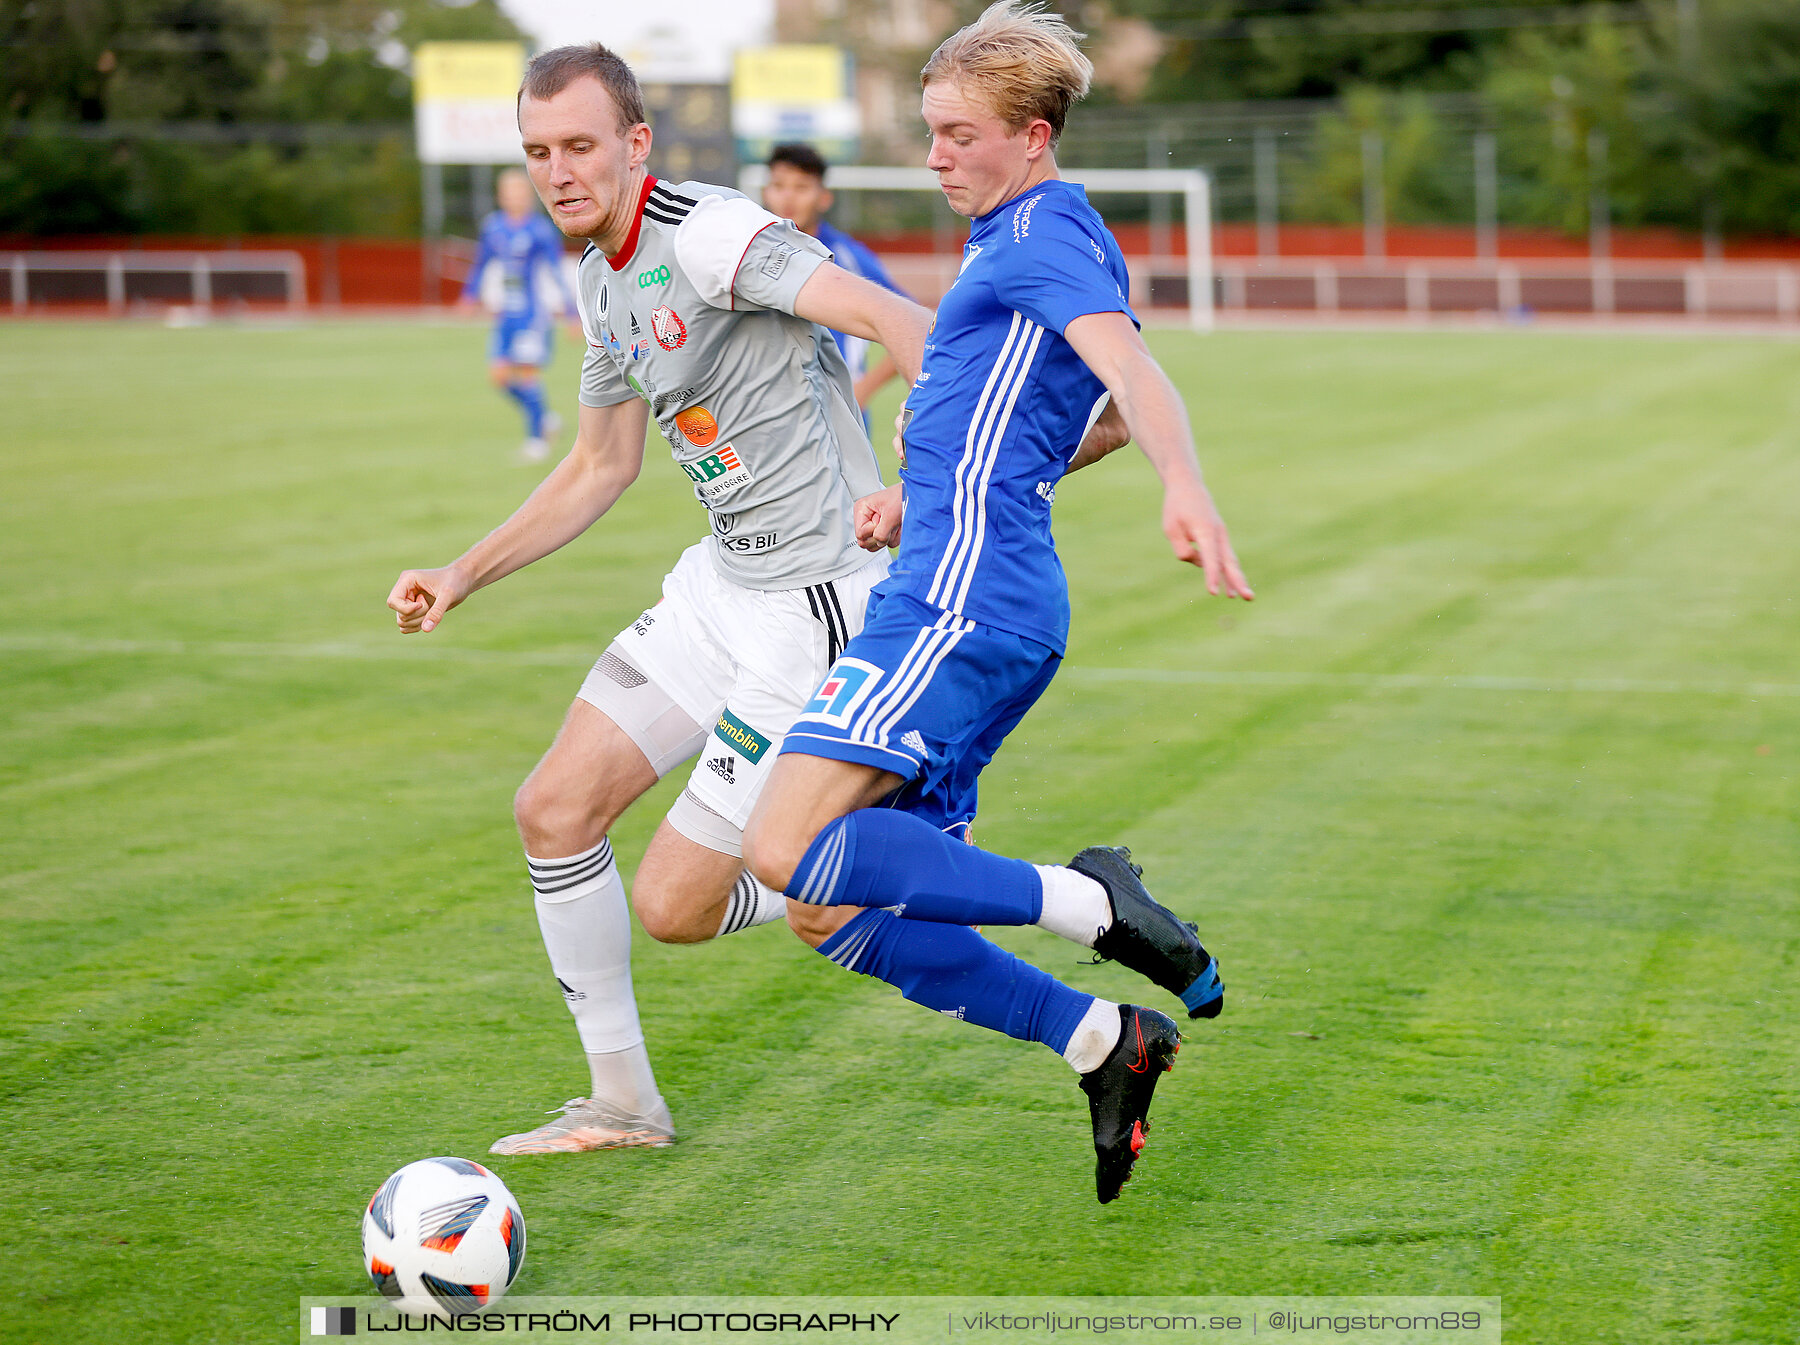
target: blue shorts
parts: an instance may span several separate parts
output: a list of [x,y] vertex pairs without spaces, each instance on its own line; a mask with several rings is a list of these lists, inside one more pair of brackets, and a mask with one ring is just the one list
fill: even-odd
[[944,612],[906,595],[876,591],[862,631],[852,639],[786,735],[781,750],[867,764],[898,774],[908,781],[889,802],[949,831],[967,824],[976,816],[978,777],[1002,742],[1047,688],[1062,658],[1055,650],[1036,641]]
[[537,367],[544,367],[550,362],[552,325],[532,315],[501,315],[491,330],[488,352],[489,361]]

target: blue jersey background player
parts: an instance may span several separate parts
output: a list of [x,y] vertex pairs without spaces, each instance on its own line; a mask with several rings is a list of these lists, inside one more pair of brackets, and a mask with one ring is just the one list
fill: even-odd
[[[518,403],[524,417],[526,436],[519,453],[523,461],[542,461],[549,456],[549,440],[560,426],[560,418],[549,410],[540,371],[550,362],[555,319],[574,314],[576,304],[563,269],[563,244],[557,228],[541,213],[535,191],[524,171],[514,168],[501,172],[496,185],[497,209],[483,220],[476,254],[459,303],[467,309],[481,302],[485,278],[491,267],[498,270],[499,301],[488,349],[489,370],[492,383]],[[555,296],[555,307],[546,306],[546,296]]]
[[[1034,865],[965,846],[949,830],[973,805],[974,778],[1055,675],[1068,629],[1067,589],[1048,521],[1057,485],[1106,393],[1163,480],[1163,526],[1178,558],[1203,567],[1209,592],[1252,597],[1199,471],[1184,406],[1138,334],[1118,247],[1079,189],[1059,181],[1053,150],[1070,104],[1086,93],[1093,70],[1061,17],[1003,0],[940,46],[921,73],[933,168],[950,206],[973,222],[960,276],[944,299],[905,413],[902,486],[907,514],[897,562],[856,635],[790,731],[744,839],[744,857],[758,879],[804,904],[862,909],[816,946],[836,963],[887,981],[928,1008],[1053,1048],[1078,1072],[1091,1109],[1099,1200],[1116,1198],[1142,1146],[1151,1093],[1179,1047],[1177,1025],[1160,1012],[1083,995],[985,940],[969,924],[1038,925],[1135,969],[1182,999],[1192,1017],[1217,1016],[1223,992],[1216,965],[1191,928],[1150,897],[1124,849],[1089,847],[1066,866]],[[893,532],[893,511],[876,506],[875,538]]]
[[[902,297],[911,298],[893,280],[872,249],[823,218],[834,202],[834,195],[826,185],[827,163],[815,148],[802,142],[776,145],[767,161],[770,176],[762,194],[765,207],[825,244],[835,264]],[[884,354],[871,365],[869,361],[870,343],[854,335],[832,331],[852,373],[854,393],[868,425],[868,408],[876,392],[899,373],[892,359]]]

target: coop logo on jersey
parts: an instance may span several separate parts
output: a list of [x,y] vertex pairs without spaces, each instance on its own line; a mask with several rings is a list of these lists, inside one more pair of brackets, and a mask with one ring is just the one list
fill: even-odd
[[853,658],[840,658],[801,713],[798,718],[820,721],[839,727],[847,727],[850,719],[872,691],[882,675],[882,669]]
[[637,284],[640,289],[647,289],[655,286],[668,284],[671,279],[671,273],[666,266],[660,266],[639,273],[636,278]]
[[740,754],[752,763],[758,762],[770,746],[770,741],[725,709],[721,712],[713,732],[725,741],[735,746]]
[[692,407],[675,415],[675,426],[688,441],[699,447],[711,446],[717,435],[718,427],[712,415],[703,407]]
[[666,350],[675,350],[684,344],[687,337],[687,329],[682,319],[672,308],[665,305],[654,308],[650,316],[653,334],[658,343]]
[[696,483],[696,490],[700,497],[709,503],[754,480],[753,474],[742,463],[733,446],[727,443],[714,453],[693,461],[679,464],[684,472]]

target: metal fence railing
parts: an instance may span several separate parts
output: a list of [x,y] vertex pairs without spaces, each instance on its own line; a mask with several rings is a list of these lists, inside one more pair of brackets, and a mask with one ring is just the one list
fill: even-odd
[[116,314],[139,304],[208,306],[241,303],[280,304],[298,308],[306,302],[305,265],[299,253],[287,250],[245,251],[204,252],[130,251],[100,252],[16,252],[0,254],[0,261],[8,280],[11,310],[19,315],[39,306],[66,304],[104,305]]

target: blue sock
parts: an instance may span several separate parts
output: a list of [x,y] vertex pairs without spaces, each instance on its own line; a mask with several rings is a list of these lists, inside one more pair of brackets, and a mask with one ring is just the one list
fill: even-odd
[[1043,971],[1011,955],[967,927],[906,921],[885,910],[864,910],[817,949],[837,964],[896,986],[907,1000],[1019,1039],[1040,1042],[1061,1054],[1095,998],[1067,987]]
[[1028,925],[1037,922],[1042,910],[1042,882],[1032,864],[984,852],[944,833],[912,814],[888,809],[863,809],[833,821],[816,836],[789,884],[786,895],[808,903],[898,908],[907,919],[956,924]]
[[542,437],[544,420],[547,407],[547,399],[541,383],[513,381],[506,385],[507,392],[521,407],[525,414],[528,436],[535,438]]

